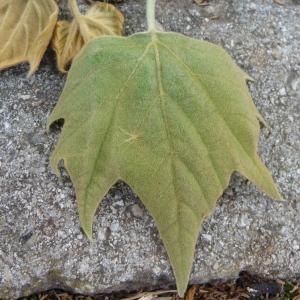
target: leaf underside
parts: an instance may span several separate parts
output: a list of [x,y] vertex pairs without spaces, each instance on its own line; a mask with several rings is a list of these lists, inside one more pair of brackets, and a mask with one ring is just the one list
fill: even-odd
[[63,130],[52,158],[52,165],[58,174],[57,164],[62,159],[76,189],[81,224],[87,235],[91,238],[93,217],[99,203],[113,184],[120,179],[128,183],[139,196],[155,220],[167,251],[176,277],[179,294],[183,295],[187,285],[193,261],[195,246],[201,225],[205,217],[213,211],[216,201],[228,185],[232,172],[238,171],[275,199],[280,197],[272,178],[256,153],[261,118],[253,103],[246,84],[247,76],[221,48],[207,42],[194,40],[175,33],[142,33],[127,38],[105,37],[91,41],[73,63],[62,95],[48,122],[49,127],[55,120],[64,119]]
[[122,35],[124,18],[117,8],[110,4],[106,3],[96,3],[87,11],[86,15],[75,15],[74,19],[71,22],[67,21],[59,21],[57,23],[52,41],[52,46],[56,53],[58,69],[62,72],[67,72],[66,67],[79,52],[84,45],[90,40],[96,37],[107,35]]
[[0,70],[23,62],[30,62],[30,70],[28,75],[30,75],[36,71],[45,52],[49,43],[56,23],[58,12],[58,5],[52,0],[4,0],[0,4]]

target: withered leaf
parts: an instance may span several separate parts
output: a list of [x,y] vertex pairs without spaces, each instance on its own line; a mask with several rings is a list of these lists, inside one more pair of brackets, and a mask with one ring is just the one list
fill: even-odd
[[30,66],[30,70],[28,75],[30,75],[36,71],[51,39],[57,19],[58,11],[58,7],[55,1],[51,0],[11,0],[1,2],[0,7],[0,70],[23,62],[29,62]]
[[122,14],[113,5],[106,3],[96,3],[87,11],[86,15],[82,15],[79,11],[76,2],[71,2],[71,9],[74,15],[74,19],[71,22],[67,21],[59,21],[56,26],[55,33],[52,42],[52,46],[56,53],[57,59],[57,65],[60,72],[67,72],[66,68],[67,66],[79,52],[84,45],[90,40],[94,38],[106,35],[122,35],[124,19]]

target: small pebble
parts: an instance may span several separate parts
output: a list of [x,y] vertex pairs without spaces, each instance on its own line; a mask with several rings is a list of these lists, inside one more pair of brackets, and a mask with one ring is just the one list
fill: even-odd
[[279,95],[281,96],[285,96],[286,94],[286,92],[285,88],[281,88],[279,91]]
[[28,100],[32,97],[29,95],[22,95],[19,97],[23,100]]
[[131,207],[132,214],[136,217],[142,217],[144,213],[142,209],[141,209],[139,205],[136,204]]

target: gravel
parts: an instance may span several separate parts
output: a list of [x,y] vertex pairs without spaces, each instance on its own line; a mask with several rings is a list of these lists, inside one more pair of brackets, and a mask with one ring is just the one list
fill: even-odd
[[[65,76],[57,73],[53,52],[49,50],[43,60],[39,70],[30,78],[26,78],[28,65],[21,65],[0,72],[0,285],[0,298],[13,299],[39,291],[57,287],[83,293],[100,293],[114,291],[166,287],[175,283],[166,254],[155,225],[142,203],[125,183],[119,182],[110,191],[98,209],[94,223],[94,240],[89,242],[80,229],[74,191],[68,175],[64,172],[62,178],[57,178],[50,169],[49,158],[59,135],[59,127],[48,134],[45,129],[46,120],[58,99],[65,81]],[[270,128],[263,128],[259,145],[259,151],[264,161],[272,173],[286,201],[276,202],[269,199],[244,178],[237,174],[233,175],[230,185],[218,202],[216,209],[204,223],[197,246],[191,282],[202,282],[219,278],[224,279],[235,278],[242,269],[270,277],[289,278],[300,277],[300,169],[299,165],[300,147],[299,122],[300,100],[300,1],[284,1],[285,5],[279,5],[271,0],[211,0],[208,6],[198,6],[190,0],[159,0],[157,20],[165,30],[177,31],[196,38],[208,40],[224,47],[234,58],[255,80],[250,87],[255,102]],[[128,0],[118,6],[126,14],[126,34],[145,30],[144,1]]]

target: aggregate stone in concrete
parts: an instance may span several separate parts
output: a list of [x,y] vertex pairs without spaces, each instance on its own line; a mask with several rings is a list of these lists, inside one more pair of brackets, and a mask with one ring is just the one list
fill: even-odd
[[[0,72],[0,284],[0,298],[12,299],[38,291],[58,287],[84,293],[93,293],[163,287],[174,284],[174,278],[163,246],[154,223],[142,203],[126,184],[119,182],[109,192],[96,214],[94,224],[94,240],[90,243],[83,234],[80,228],[73,186],[65,172],[60,180],[52,172],[49,165],[49,158],[59,134],[58,127],[49,134],[45,129],[46,119],[56,103],[64,85],[65,77],[56,71],[53,53],[49,50],[38,71],[30,79],[25,78],[29,66],[23,65]],[[165,30],[172,30],[200,39],[208,40],[224,47],[244,70],[256,80],[250,86],[254,101],[269,125],[269,129],[263,128],[259,145],[259,152],[274,176],[286,201],[277,203],[269,199],[244,178],[234,173],[229,187],[218,201],[215,211],[205,222],[197,246],[191,282],[201,282],[218,278],[227,279],[236,277],[241,270],[247,270],[271,277],[292,278],[300,276],[300,186],[299,152],[300,50],[300,1],[285,1],[285,5],[279,5],[270,0],[210,0],[208,6],[198,6],[190,0],[160,0],[158,4],[158,20]],[[126,28],[127,34],[145,29],[144,1],[126,0],[120,7],[127,19]]]

